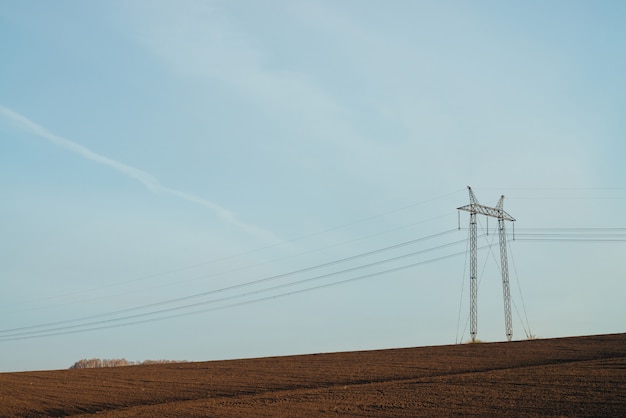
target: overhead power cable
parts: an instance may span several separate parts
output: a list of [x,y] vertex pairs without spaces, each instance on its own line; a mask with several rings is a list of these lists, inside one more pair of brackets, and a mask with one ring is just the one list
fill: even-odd
[[604,227],[598,228],[518,228],[515,239],[521,241],[547,241],[570,242],[622,242],[626,241],[626,228]]
[[559,227],[554,228],[517,228],[514,236],[514,240],[519,241],[532,241],[539,242],[543,241],[550,242],[604,242],[608,243],[615,242],[617,243],[626,241],[626,228],[620,227]]
[[[3,337],[21,334],[39,332],[30,330],[62,326],[61,328],[79,327],[82,325],[63,325],[79,322],[118,315],[168,305],[202,297],[255,285],[322,268],[338,264],[416,243],[422,241],[439,237],[454,231],[454,229],[386,247],[349,257],[289,272],[222,288],[158,302],[75,319],[54,322],[43,324],[0,330],[0,334],[8,334]],[[308,280],[315,280],[335,275],[372,267],[444,248],[464,242],[462,240],[445,244],[374,262],[318,276]],[[198,302],[172,308],[139,314],[136,316],[153,315],[163,311],[184,309],[208,302]],[[111,321],[121,320],[118,318],[106,320]],[[299,283],[304,281],[297,281],[293,283]]]
[[615,190],[626,190],[626,187],[503,187],[498,188],[488,187],[480,187],[476,190],[500,190],[504,189],[511,190],[537,191],[556,191],[560,190],[569,191],[591,191],[600,190],[604,191]]
[[576,242],[599,243],[617,243],[626,242],[626,237],[618,238],[602,238],[580,237],[576,238],[572,237],[535,237],[531,238],[527,237],[523,237],[517,238],[516,236],[516,241],[539,242]]
[[[128,280],[112,283],[92,289],[82,290],[57,295],[47,296],[36,300],[38,301],[47,300],[76,295],[87,292],[122,286],[151,279],[157,277],[178,273],[202,266],[213,264],[235,259],[242,256],[255,253],[282,245],[297,242],[311,237],[320,235],[349,227],[353,225],[365,222],[414,207],[419,206],[451,196],[462,191],[462,189],[401,207],[344,224],[313,233],[303,235],[274,244],[227,256],[212,260],[184,266],[166,271]],[[324,249],[333,247],[340,244],[330,246],[326,247],[296,255],[296,256],[306,254]],[[400,227],[394,228],[391,231],[424,222],[429,220],[425,220],[408,225],[404,225]],[[447,214],[428,219],[431,220],[447,216]],[[242,268],[236,270],[241,270],[258,266],[258,265]],[[359,240],[364,238],[347,241],[346,243]],[[97,300],[103,297],[91,298],[91,300]],[[281,257],[280,260],[291,257]],[[370,235],[375,236],[381,233]],[[263,265],[267,263],[260,263]]]
[[[38,332],[16,334],[0,337],[0,341],[11,341],[71,334],[140,324],[187,316],[246,305],[284,297],[330,287],[400,271],[458,256],[466,253],[462,251],[386,270],[331,282],[305,288],[243,301],[215,307],[153,318],[135,319],[159,313],[171,312],[181,309],[225,301],[283,288],[315,280],[319,278],[312,278],[259,290],[229,297],[194,304],[184,307],[169,308],[156,312],[134,315],[122,318],[97,321],[63,328],[42,330]],[[134,321],[118,323],[113,322],[133,320]],[[484,246],[479,249],[488,247]]]
[[[263,262],[209,274],[204,274],[191,278],[169,281],[167,283],[130,290],[120,293],[101,295],[85,299],[79,299],[68,302],[64,302],[63,306],[119,297],[140,292],[144,293],[150,290],[166,287],[203,279],[204,280],[269,265],[275,262],[313,253],[370,238],[408,227],[448,216],[448,213],[410,224],[398,226],[389,230],[384,231],[358,238],[340,242],[293,255],[286,256]],[[104,289],[130,283],[175,272],[170,270],[170,272],[149,276],[124,282],[119,282],[98,288],[42,298],[38,300],[45,300],[74,295],[86,292]],[[381,252],[387,249],[392,249],[431,238],[432,237],[428,236],[372,251],[375,252]],[[46,308],[41,306],[37,308],[25,309],[17,310],[18,312]],[[452,233],[456,229],[451,229],[440,234]],[[435,234],[432,238],[440,235]]]

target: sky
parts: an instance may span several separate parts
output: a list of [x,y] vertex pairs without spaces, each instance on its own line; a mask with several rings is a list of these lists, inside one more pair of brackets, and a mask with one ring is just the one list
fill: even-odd
[[[625,278],[626,132],[626,3],[619,1],[278,1],[156,1],[2,0],[0,4],[0,233],[0,372],[67,368],[82,358],[164,359],[197,361],[461,343],[469,340],[468,214],[456,209],[469,203],[468,184],[481,204],[492,206],[505,194],[504,209],[517,220],[506,224],[514,340],[625,332]],[[497,220],[479,216],[478,340],[505,341]]]

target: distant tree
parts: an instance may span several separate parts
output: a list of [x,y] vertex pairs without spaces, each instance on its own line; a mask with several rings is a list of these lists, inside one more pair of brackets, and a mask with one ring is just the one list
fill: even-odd
[[73,364],[69,369],[82,369],[93,368],[114,367],[118,367],[134,365],[148,365],[155,364],[176,363],[185,362],[187,361],[165,360],[145,360],[142,362],[130,362],[123,358],[121,359],[103,359],[93,358],[91,359],[82,359]]
[[138,364],[144,365],[159,364],[176,363],[187,362],[184,360],[180,361],[176,360],[148,360],[150,359],[146,360]]
[[93,358],[91,359],[84,359],[80,360],[72,365],[69,369],[101,368],[104,367],[118,367],[131,365],[132,363],[127,361],[126,359],[103,359]]

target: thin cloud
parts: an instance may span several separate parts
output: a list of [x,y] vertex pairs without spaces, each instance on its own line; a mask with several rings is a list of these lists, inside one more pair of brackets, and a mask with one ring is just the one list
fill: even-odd
[[281,241],[274,234],[261,228],[238,220],[234,213],[211,201],[189,193],[162,185],[156,177],[149,173],[137,168],[109,158],[97,153],[82,145],[52,133],[26,117],[10,109],[0,105],[0,114],[18,125],[22,129],[46,140],[60,147],[79,155],[84,158],[108,167],[140,183],[151,192],[157,194],[167,194],[204,207],[215,213],[218,218],[265,241],[274,242]]
[[303,127],[315,134],[315,140],[325,140],[353,156],[374,145],[355,133],[348,121],[352,114],[351,110],[317,84],[314,77],[307,73],[281,70],[266,65],[267,51],[234,20],[229,18],[213,3],[192,3],[187,8],[171,7],[167,4],[150,4],[148,15],[143,5],[141,11],[124,15],[124,19],[130,19],[133,30],[130,35],[133,40],[160,59],[167,67],[184,76],[204,80],[217,80],[227,83],[267,112],[271,113],[285,126],[297,127],[300,132]]
[[[210,85],[215,82],[232,89],[263,112],[264,117],[275,121],[280,130],[290,135],[290,141],[302,143],[302,150],[308,146],[317,149],[325,148],[335,161],[327,166],[346,174],[342,181],[357,181],[361,188],[365,185],[385,189],[387,194],[393,188],[395,195],[404,196],[407,190],[419,190],[422,185],[416,186],[415,175],[407,182],[406,167],[414,167],[414,155],[424,154],[422,141],[387,142],[370,133],[362,121],[364,114],[329,90],[322,81],[324,77],[313,70],[291,70],[270,64],[274,55],[279,56],[283,51],[255,36],[239,21],[221,8],[221,4],[194,2],[184,8],[172,6],[167,3],[150,3],[150,7],[119,15],[128,27],[127,36],[134,42],[159,59],[164,66],[176,75]],[[336,30],[330,34],[337,38],[348,36],[346,41],[351,45],[377,45],[377,51],[388,51],[388,46],[366,36],[368,32],[329,10],[319,7],[316,13],[332,15]],[[294,19],[306,18],[308,10],[296,8]],[[420,160],[422,167],[429,163],[433,170],[438,157]],[[372,171],[370,167],[382,164],[385,169]],[[386,115],[393,113],[385,103]],[[347,36],[340,31],[348,25]],[[313,30],[328,30],[322,25]],[[288,158],[302,158],[299,154]],[[364,65],[357,70],[372,66]],[[364,59],[368,64],[372,59]],[[381,163],[391,161],[395,164]]]

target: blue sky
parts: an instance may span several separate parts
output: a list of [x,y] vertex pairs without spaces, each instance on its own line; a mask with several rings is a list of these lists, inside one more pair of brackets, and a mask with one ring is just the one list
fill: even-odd
[[[576,228],[598,228],[566,241],[515,241],[510,243],[515,339],[524,339],[526,331],[543,338],[624,331],[624,240],[590,241],[592,233],[622,233],[625,198],[626,110],[626,7],[622,1],[587,2],[247,1],[103,1],[3,1],[0,11],[0,186],[3,196],[0,212],[0,371],[65,368],[81,358],[173,359],[202,360],[456,343],[467,340],[466,213],[461,216],[463,230],[457,231],[457,207],[468,204],[467,185],[472,185],[481,204],[492,205],[505,193],[505,210],[515,217],[520,239],[527,228],[559,228],[560,237]],[[479,339],[504,341],[500,279],[494,247],[480,251]],[[481,245],[493,244],[495,219]],[[387,250],[380,249],[434,235],[438,236]],[[327,265],[363,253],[371,254]]]

